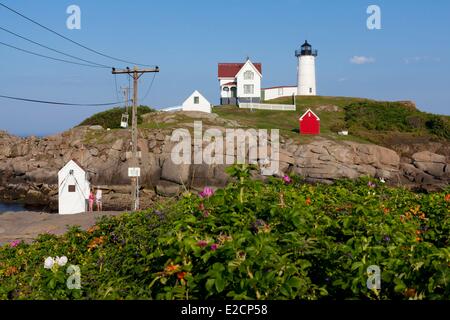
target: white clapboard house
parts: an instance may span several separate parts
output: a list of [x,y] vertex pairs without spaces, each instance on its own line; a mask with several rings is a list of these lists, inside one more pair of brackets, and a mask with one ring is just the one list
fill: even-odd
[[255,102],[256,103],[260,102],[261,98],[261,90],[262,68],[261,63],[253,63],[248,57],[245,63],[218,63],[218,78],[221,92],[220,99],[221,105],[245,103]]
[[75,160],[70,160],[58,173],[58,180],[59,190],[58,194],[59,208],[59,214],[64,215],[81,213],[87,211],[87,206],[90,190],[90,184],[88,180],[88,175],[85,169]]

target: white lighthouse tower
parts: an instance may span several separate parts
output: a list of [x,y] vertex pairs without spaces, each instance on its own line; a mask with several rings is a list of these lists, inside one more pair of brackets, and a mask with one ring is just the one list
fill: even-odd
[[310,44],[306,40],[300,50],[296,50],[295,53],[296,57],[298,57],[298,74],[297,95],[303,95],[316,96],[316,88],[315,65],[315,59],[318,55],[317,50],[313,50]]

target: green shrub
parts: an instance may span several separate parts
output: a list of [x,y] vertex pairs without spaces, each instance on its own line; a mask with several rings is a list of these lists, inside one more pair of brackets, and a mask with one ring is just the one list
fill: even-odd
[[[448,192],[428,194],[416,194],[401,188],[378,186],[366,179],[355,181],[344,180],[330,186],[322,185],[313,186],[302,183],[296,176],[286,179],[272,179],[265,183],[248,180],[251,168],[241,167],[230,171],[237,178],[235,182],[209,196],[211,192],[207,190],[200,196],[187,192],[181,200],[172,205],[100,220],[97,225],[86,232],[74,227],[62,237],[44,235],[31,245],[20,244],[14,248],[8,245],[0,249],[0,299],[287,299],[450,299],[449,200]],[[48,270],[43,267],[45,257],[67,255],[70,264],[78,265],[81,270],[81,290],[68,290],[64,282],[64,270]],[[366,285],[367,268],[372,265],[380,266],[382,279],[380,291],[369,290]]]
[[369,130],[388,131],[393,131],[408,132],[413,131],[417,128],[410,124],[411,116],[420,116],[420,112],[400,102],[386,102],[368,101],[366,102],[354,103],[344,108],[345,112],[345,120],[349,126],[361,126]]
[[347,129],[346,123],[343,121],[336,121],[335,123],[330,126],[330,130],[335,133],[339,132],[343,130]]
[[423,117],[416,115],[410,115],[412,116],[408,116],[406,119],[408,125],[415,129],[419,129],[424,127],[425,123],[425,121]]
[[[117,107],[116,108],[110,109],[96,114],[83,121],[79,126],[92,125],[100,125],[105,128],[109,128],[114,129],[120,128],[120,125],[122,114],[126,113],[126,109]],[[142,115],[150,112],[154,112],[154,110],[146,106],[138,106],[137,112],[138,124],[142,124]],[[128,111],[129,117],[129,122],[131,125],[131,116],[132,112],[130,107]]]
[[428,133],[446,139],[450,139],[450,126],[448,118],[444,116],[430,115],[420,111],[407,104],[400,102],[386,102],[369,101],[350,104],[344,108],[345,112],[345,121],[349,127],[372,131],[409,132]]
[[426,121],[426,126],[430,133],[431,133],[443,138],[450,139],[450,124],[443,119],[443,118],[439,116],[433,115]]

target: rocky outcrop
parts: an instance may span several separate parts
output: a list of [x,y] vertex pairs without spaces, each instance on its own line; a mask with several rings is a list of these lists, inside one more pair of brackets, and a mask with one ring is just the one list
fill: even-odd
[[[92,183],[101,186],[104,190],[104,204],[106,210],[122,210],[130,207],[128,167],[130,166],[130,134],[128,130],[106,130],[100,127],[77,127],[64,133],[39,139],[35,137],[21,138],[0,131],[0,197],[10,201],[20,200],[33,205],[45,204],[55,209],[57,205],[57,172],[69,159],[75,159],[87,169]],[[391,183],[409,185],[432,190],[448,185],[450,174],[449,160],[446,156],[426,151],[416,152],[410,157],[400,157],[397,152],[384,147],[347,141],[333,141],[320,138],[308,144],[280,137],[279,175],[292,172],[301,175],[308,181],[330,183],[339,178],[355,178],[368,175],[384,179]],[[159,196],[174,196],[190,188],[201,188],[205,185],[223,187],[229,180],[224,164],[175,164],[171,158],[174,142],[170,141],[172,129],[146,129],[139,132],[138,146],[140,151],[139,164],[141,168],[141,201],[142,207],[150,206]],[[213,125],[221,130],[238,124],[223,120],[214,115],[202,115],[205,131]],[[251,159],[261,164],[265,160],[258,156]],[[230,155],[232,150],[224,149],[224,155]],[[191,142],[193,160],[194,158],[193,138]],[[254,178],[263,178],[260,174]],[[191,120],[196,118],[190,114]]]
[[417,153],[413,155],[414,165],[419,169],[433,176],[437,177],[441,177],[450,171],[447,164],[445,156],[438,155],[427,151]]
[[432,185],[436,184],[436,179],[440,180],[444,183],[449,181],[450,173],[450,168],[448,159],[444,156],[433,153],[429,151],[424,151],[413,154],[410,163],[403,163],[402,168],[404,175],[408,180],[419,184]]
[[314,181],[318,181],[322,180],[329,181],[342,178],[355,178],[366,175],[392,180],[398,179],[399,171],[400,158],[395,152],[386,148],[374,145],[367,145],[350,142],[339,144],[332,141],[326,140],[300,146],[295,153],[295,172]]

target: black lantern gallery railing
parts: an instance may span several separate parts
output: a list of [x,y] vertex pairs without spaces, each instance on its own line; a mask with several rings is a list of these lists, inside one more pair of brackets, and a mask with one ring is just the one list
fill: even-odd
[[318,55],[318,50],[304,49],[300,49],[295,51],[295,55],[296,57],[303,56],[312,56],[317,57]]

